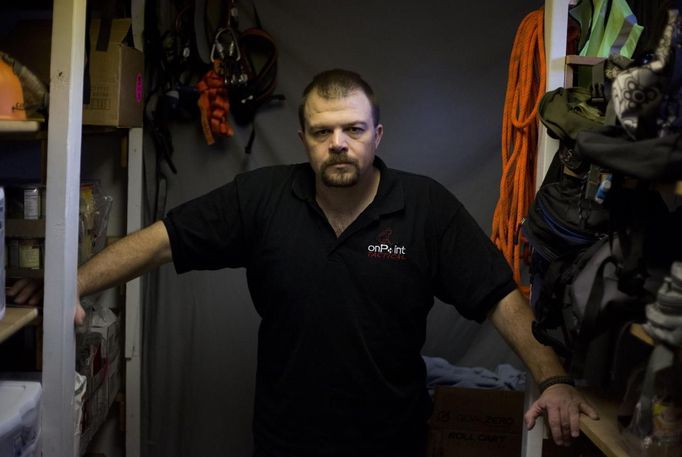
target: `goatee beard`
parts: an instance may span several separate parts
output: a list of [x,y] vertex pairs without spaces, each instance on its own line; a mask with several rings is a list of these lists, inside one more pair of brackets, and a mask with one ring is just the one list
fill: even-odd
[[[359,179],[359,169],[356,162],[344,156],[334,156],[322,164],[321,173],[321,179],[323,184],[329,187],[350,187],[356,185]],[[352,168],[352,170],[339,172],[335,170],[330,170],[333,166],[338,164],[344,164]]]

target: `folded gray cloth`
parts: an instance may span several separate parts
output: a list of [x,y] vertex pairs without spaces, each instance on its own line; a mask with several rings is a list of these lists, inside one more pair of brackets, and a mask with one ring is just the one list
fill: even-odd
[[515,368],[508,364],[498,365],[494,371],[479,367],[461,367],[453,365],[443,358],[422,356],[426,365],[427,373],[426,386],[430,389],[440,386],[505,390],[525,390],[526,373]]

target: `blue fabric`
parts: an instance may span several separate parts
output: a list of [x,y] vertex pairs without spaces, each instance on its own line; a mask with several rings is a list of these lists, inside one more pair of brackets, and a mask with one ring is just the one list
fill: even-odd
[[422,356],[426,366],[427,375],[426,382],[428,390],[440,386],[444,386],[468,388],[476,388],[502,390],[525,390],[526,372],[521,371],[508,364],[497,365],[495,372],[482,367],[462,367],[453,365],[443,358]]

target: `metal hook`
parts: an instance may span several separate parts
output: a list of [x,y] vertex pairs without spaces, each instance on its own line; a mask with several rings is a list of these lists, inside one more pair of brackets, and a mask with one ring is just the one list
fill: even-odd
[[[216,33],[210,55],[211,61],[215,60],[216,50],[221,60],[225,60],[227,58],[234,61],[240,61],[241,56],[235,31],[229,27],[218,29],[217,33]],[[226,45],[223,44],[220,39],[223,33],[228,33],[230,38]]]

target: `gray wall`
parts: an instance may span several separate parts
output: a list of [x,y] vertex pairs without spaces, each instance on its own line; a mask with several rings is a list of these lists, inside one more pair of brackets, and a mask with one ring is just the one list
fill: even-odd
[[[278,92],[287,96],[285,105],[262,112],[256,120],[258,132],[253,154],[246,158],[242,148],[251,130],[238,128],[236,136],[211,147],[205,146],[198,122],[173,126],[174,158],[181,172],[169,179],[168,203],[170,207],[217,187],[241,171],[266,165],[305,161],[305,155],[297,137],[296,109],[300,93],[314,73],[335,66],[359,71],[374,87],[382,103],[382,121],[386,131],[378,153],[389,166],[431,176],[444,184],[461,200],[488,233],[498,192],[500,168],[500,131],[508,61],[515,30],[523,17],[541,4],[527,0],[505,1],[406,1],[258,0],[258,10],[265,27],[275,37],[280,49]],[[250,456],[250,431],[258,320],[246,288],[244,271],[195,272],[178,276],[170,265],[160,269],[158,296],[145,304],[145,403],[144,456]],[[518,362],[488,325],[481,326],[464,321],[449,307],[438,303],[429,317],[429,334],[423,353],[445,357],[455,364],[493,367],[502,362]],[[152,151],[151,144],[146,144],[147,155]]]

